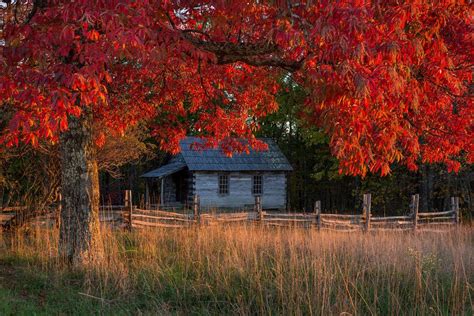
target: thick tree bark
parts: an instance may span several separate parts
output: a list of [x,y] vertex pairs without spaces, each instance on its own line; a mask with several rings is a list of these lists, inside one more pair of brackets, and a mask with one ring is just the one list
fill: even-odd
[[102,245],[100,237],[99,212],[99,187],[98,170],[92,133],[91,115],[85,115],[80,118],[70,117],[69,122],[69,129],[61,135],[61,177],[62,207],[60,228],[59,255],[73,265],[83,265],[102,259]]

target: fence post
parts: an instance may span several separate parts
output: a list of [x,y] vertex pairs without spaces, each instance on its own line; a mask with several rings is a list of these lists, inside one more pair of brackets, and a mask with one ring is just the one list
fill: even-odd
[[193,200],[193,209],[194,219],[198,225],[199,223],[200,225],[200,212],[199,208],[200,204],[199,195],[194,195]]
[[452,197],[451,200],[451,206],[453,213],[454,211],[454,216],[455,224],[459,224],[460,222],[459,205],[459,197]]
[[257,213],[257,221],[261,221],[263,218],[261,203],[261,197],[259,196],[255,196],[255,210]]
[[419,194],[414,194],[416,195],[412,195],[412,204],[411,202],[413,221],[413,227],[415,231],[417,229],[418,221],[419,215],[418,217],[419,207]]
[[127,213],[128,225],[128,230],[131,231],[132,229],[133,224],[132,221],[133,205],[132,198],[132,191],[130,190],[125,190],[125,209]]
[[315,206],[314,208],[316,224],[318,231],[321,229],[321,201],[319,200],[315,202]]
[[364,194],[363,199],[363,211],[365,218],[365,230],[367,233],[370,229],[371,208],[371,194]]

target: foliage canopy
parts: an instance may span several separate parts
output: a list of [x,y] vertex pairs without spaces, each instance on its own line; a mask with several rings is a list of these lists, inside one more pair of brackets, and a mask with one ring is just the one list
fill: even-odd
[[40,141],[58,142],[60,132],[68,129],[68,117],[92,112],[97,125],[96,141],[101,146],[107,133],[119,134],[141,121],[148,122],[164,150],[177,151],[179,142],[190,130],[206,137],[212,146],[224,140],[223,148],[243,151],[248,146],[230,138],[236,136],[248,139],[250,146],[265,147],[253,138],[262,117],[276,110],[275,96],[280,88],[278,79],[291,73],[291,77],[306,93],[305,105],[298,114],[310,125],[317,124],[329,136],[332,153],[338,158],[340,173],[365,175],[368,171],[387,175],[393,162],[400,162],[414,171],[420,162],[445,163],[449,170],[458,170],[462,161],[474,161],[472,87],[472,7],[464,0],[438,1],[257,1],[96,1],[25,0],[1,3],[0,106],[12,116],[1,132],[0,142],[11,147],[21,142],[36,144]]

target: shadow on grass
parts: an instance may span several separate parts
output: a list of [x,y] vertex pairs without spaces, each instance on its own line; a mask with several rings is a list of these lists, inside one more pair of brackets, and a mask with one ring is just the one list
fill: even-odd
[[9,256],[0,258],[0,315],[47,315],[72,314],[76,315],[107,314],[129,314],[125,307],[108,300],[85,293],[85,274],[80,272],[62,271],[46,271],[40,268],[35,268],[35,260]]

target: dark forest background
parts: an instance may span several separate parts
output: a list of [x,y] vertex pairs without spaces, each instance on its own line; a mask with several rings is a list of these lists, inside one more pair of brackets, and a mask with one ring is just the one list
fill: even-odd
[[[375,214],[401,214],[408,213],[411,194],[420,193],[420,211],[448,210],[451,196],[459,196],[464,218],[471,218],[474,210],[474,166],[464,164],[458,174],[448,173],[444,165],[421,165],[417,172],[410,172],[403,166],[394,164],[390,175],[383,177],[370,174],[364,178],[340,175],[338,171],[338,162],[330,153],[329,138],[316,127],[307,125],[300,118],[306,93],[289,81],[282,83],[283,88],[277,97],[280,107],[278,112],[271,114],[262,122],[257,137],[270,137],[276,141],[295,169],[289,176],[288,196],[289,200],[289,209],[297,211],[311,211],[316,200],[321,200],[323,211],[360,213],[363,193],[372,193],[372,209]],[[41,144],[38,149],[25,146],[0,152],[0,207],[29,204],[33,207],[42,207],[56,201],[60,182],[58,151],[56,146]],[[125,137],[109,137],[107,145],[98,151],[102,204],[113,204],[122,203],[124,189],[133,189],[135,203],[142,203],[145,187],[144,181],[138,177],[144,172],[158,167],[169,159],[169,155],[158,150],[154,139],[150,139],[145,128],[139,127],[129,131]]]

